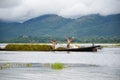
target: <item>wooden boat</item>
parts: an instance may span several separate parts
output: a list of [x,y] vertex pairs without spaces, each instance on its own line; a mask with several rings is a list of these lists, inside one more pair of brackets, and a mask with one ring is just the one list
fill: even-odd
[[[98,46],[90,46],[90,47],[79,47],[79,48],[70,48],[69,50],[68,48],[63,48],[63,47],[59,48],[59,49],[57,48],[57,49],[48,49],[48,50],[35,50],[35,51],[73,51],[73,52],[96,52],[100,48],[102,47],[98,45]],[[9,50],[6,49],[0,48],[0,51],[9,51]],[[17,51],[29,51],[29,50],[17,50]],[[14,50],[10,50],[10,51],[14,51]],[[31,51],[31,50],[30,50]],[[33,51],[34,51],[34,50]]]
[[59,49],[52,50],[55,51],[67,51],[80,52],[92,52],[90,51],[95,52],[97,52],[97,48],[98,49],[102,46],[97,45],[99,46],[94,46],[86,47],[74,48],[67,49],[66,47],[66,49],[62,49],[58,50]]
[[0,51],[5,51],[5,49],[0,47]]

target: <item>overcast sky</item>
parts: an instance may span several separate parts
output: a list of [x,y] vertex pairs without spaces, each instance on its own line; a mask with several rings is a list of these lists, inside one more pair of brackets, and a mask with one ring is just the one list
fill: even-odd
[[54,14],[67,18],[76,18],[87,15],[94,14],[99,14],[105,16],[107,15],[118,14],[120,13],[120,0],[0,0],[0,20],[9,21],[19,22],[23,22],[32,18],[34,18],[42,15],[49,14]]

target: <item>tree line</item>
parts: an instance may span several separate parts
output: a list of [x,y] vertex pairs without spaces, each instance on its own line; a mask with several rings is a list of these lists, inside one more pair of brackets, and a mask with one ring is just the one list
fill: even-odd
[[[19,37],[5,40],[0,40],[0,43],[50,43],[52,39],[54,39],[59,43],[60,42],[61,43],[65,43],[66,42],[66,38],[62,37],[51,37],[53,38],[45,37],[34,37],[30,36],[26,37],[20,37],[22,36]],[[85,37],[77,38],[73,37],[75,38],[71,37],[72,38],[72,42],[75,43],[93,43],[91,42],[98,43],[120,43],[120,37],[116,37],[116,36],[111,37],[105,36],[107,37],[103,36],[98,36],[94,37]]]

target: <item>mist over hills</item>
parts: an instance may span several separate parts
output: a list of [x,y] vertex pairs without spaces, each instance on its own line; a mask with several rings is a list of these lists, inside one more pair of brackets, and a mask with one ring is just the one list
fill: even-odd
[[93,14],[95,15],[90,15],[81,17],[76,19],[64,18],[60,16],[54,15],[46,15],[35,18],[27,21],[23,23],[7,22],[0,21],[0,40],[6,40],[16,38],[22,36],[20,37],[28,36],[26,37],[30,36],[35,37],[39,39],[42,37],[55,38],[64,39],[62,38],[68,37],[72,37],[80,39],[80,38],[84,38],[99,37],[99,36],[106,37],[116,37],[120,38],[120,14],[115,15],[103,16],[102,16],[98,14]]

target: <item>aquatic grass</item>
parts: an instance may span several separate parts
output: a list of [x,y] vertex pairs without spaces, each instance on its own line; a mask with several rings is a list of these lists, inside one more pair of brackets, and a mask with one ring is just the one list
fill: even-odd
[[56,62],[58,63],[53,63],[51,66],[52,69],[58,70],[63,69],[63,64],[61,63]]
[[37,44],[39,45],[35,44],[36,45],[32,44],[8,44],[5,48],[5,50],[14,51],[48,51],[52,50],[52,46],[50,45],[41,45]]
[[32,67],[32,64],[26,64],[26,67]]
[[11,68],[16,67],[32,67],[32,64],[30,63],[4,63],[0,66],[0,70]]
[[7,63],[3,64],[1,67],[0,65],[0,70],[10,68],[11,66],[11,64],[10,63]]

